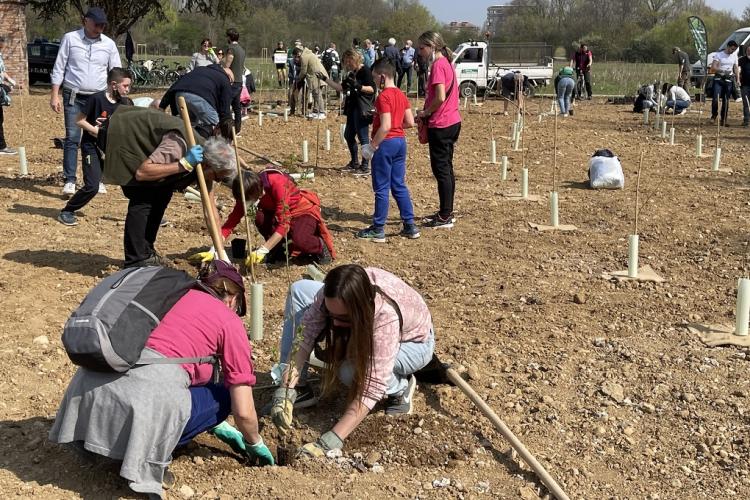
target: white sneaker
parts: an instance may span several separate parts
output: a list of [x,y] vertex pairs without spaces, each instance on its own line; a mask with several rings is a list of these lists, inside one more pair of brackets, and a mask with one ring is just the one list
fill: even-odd
[[316,117],[313,118],[316,119],[322,120],[326,119],[326,113],[317,113]]
[[106,194],[107,192],[107,190],[104,184],[100,182],[98,192],[100,194]]
[[62,191],[63,195],[71,195],[75,194],[76,190],[76,186],[74,182],[66,182],[64,186]]

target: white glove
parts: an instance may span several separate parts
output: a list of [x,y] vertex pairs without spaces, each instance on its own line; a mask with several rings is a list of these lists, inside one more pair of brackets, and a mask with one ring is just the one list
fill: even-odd
[[375,153],[376,149],[369,143],[364,145],[361,148],[361,154],[364,160],[371,160]]

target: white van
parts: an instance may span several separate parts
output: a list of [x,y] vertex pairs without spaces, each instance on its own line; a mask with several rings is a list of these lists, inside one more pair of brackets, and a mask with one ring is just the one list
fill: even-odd
[[[734,40],[738,45],[738,57],[744,55],[747,47],[750,45],[750,27],[745,27],[737,30],[728,37],[720,46],[716,52],[721,51],[725,49],[729,41]],[[705,68],[712,62],[714,52],[707,53],[707,61],[698,61],[691,66],[691,82],[693,86],[700,87],[706,76]]]

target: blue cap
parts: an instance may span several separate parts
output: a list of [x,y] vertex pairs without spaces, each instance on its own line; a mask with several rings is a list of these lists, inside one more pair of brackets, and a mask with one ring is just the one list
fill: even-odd
[[106,24],[108,23],[106,15],[103,9],[99,7],[90,7],[84,16],[84,18],[89,18],[93,20],[97,24]]

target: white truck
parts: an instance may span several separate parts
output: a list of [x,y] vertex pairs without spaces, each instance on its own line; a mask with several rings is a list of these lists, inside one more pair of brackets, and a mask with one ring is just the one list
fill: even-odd
[[460,90],[460,97],[471,97],[476,94],[483,93],[492,79],[501,77],[509,71],[519,71],[529,78],[530,86],[530,94],[534,93],[536,87],[549,84],[553,78],[553,63],[551,46],[539,43],[489,43],[482,41],[467,41],[459,45],[455,50],[454,65]]

